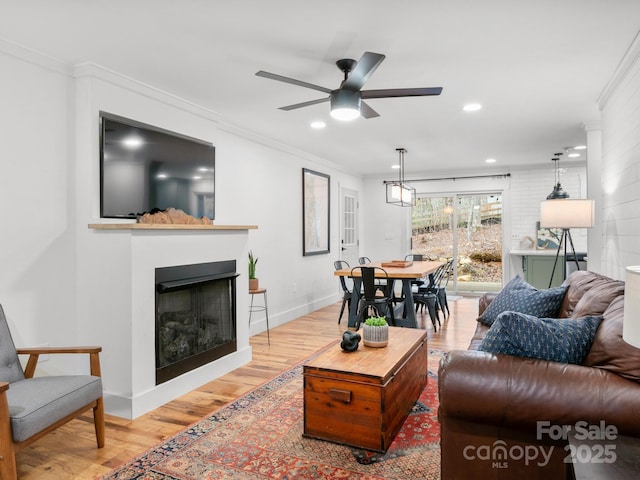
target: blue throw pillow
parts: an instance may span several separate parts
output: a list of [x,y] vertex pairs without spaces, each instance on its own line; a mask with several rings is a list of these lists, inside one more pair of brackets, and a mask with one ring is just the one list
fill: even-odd
[[545,290],[539,290],[529,284],[517,275],[501,290],[478,319],[482,323],[487,326],[491,326],[499,314],[508,311],[512,311],[519,312],[538,317],[553,318],[557,317],[560,308],[566,292],[567,286],[561,286],[552,288]]
[[601,316],[588,316],[580,318],[565,318],[559,319],[541,318],[516,312],[503,312],[496,320],[487,332],[478,349],[487,352],[547,360],[564,363],[581,364],[589,351],[601,320]]

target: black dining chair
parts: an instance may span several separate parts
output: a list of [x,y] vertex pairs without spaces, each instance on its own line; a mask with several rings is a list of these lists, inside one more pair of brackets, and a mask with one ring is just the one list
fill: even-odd
[[438,292],[438,288],[448,263],[448,261],[439,266],[434,272],[429,274],[426,284],[418,286],[417,292],[414,295],[414,302],[416,306],[416,311],[421,310],[426,306],[435,332],[437,330],[437,325],[441,325],[439,311],[443,311],[443,319],[444,317],[444,312],[439,301]]
[[442,312],[443,319],[448,318],[449,314],[449,310],[446,295],[446,286],[448,282],[453,264],[453,259],[450,259],[428,276],[428,281],[427,285],[420,286],[416,294],[414,294],[414,302],[417,308],[422,308],[426,305],[435,331],[436,327],[436,323],[441,326],[439,311]]
[[[405,260],[409,261],[421,261],[432,260],[432,258],[427,255],[421,254],[409,254],[405,256]],[[418,285],[419,286],[424,284],[425,283],[425,279],[418,279],[416,280],[412,280],[411,282],[412,286]]]
[[[443,317],[447,319],[450,315],[450,312],[447,299],[446,288],[452,273],[454,260],[450,259],[446,263],[440,276],[437,280],[436,289],[436,294],[438,301],[438,305],[440,309],[443,313]],[[445,309],[446,311],[446,318],[445,315]]]
[[[375,281],[376,287],[377,288],[384,294],[385,289],[387,282],[384,280],[380,279],[376,279]],[[366,265],[372,263],[370,258],[366,256],[363,256],[358,258],[358,263],[361,265]]]
[[413,295],[413,299],[415,306],[416,312],[421,311],[426,307],[435,333],[437,331],[437,325],[441,325],[441,324],[438,312],[438,303],[437,294],[434,293],[425,289],[420,289],[415,293]]
[[[339,279],[341,287],[343,293],[342,302],[338,322],[339,325],[345,309],[346,305],[348,309],[348,312],[350,308],[352,292],[349,288],[347,284],[345,276],[340,276]],[[339,260],[334,262],[334,267],[336,271],[350,268],[349,262]]]
[[434,259],[429,256],[430,255],[422,254],[409,254],[405,256],[405,260],[420,261],[431,261]]
[[[377,316],[386,317],[388,325],[393,325],[393,296],[390,290],[391,281],[390,283],[386,270],[380,267],[357,266],[352,268],[351,272],[351,276],[360,274],[363,289],[358,306],[355,328],[357,332],[361,323],[371,316]],[[385,285],[376,285],[376,272],[382,276],[381,280],[385,281]],[[383,292],[379,295],[378,296],[378,292]],[[382,291],[380,287],[384,287]]]

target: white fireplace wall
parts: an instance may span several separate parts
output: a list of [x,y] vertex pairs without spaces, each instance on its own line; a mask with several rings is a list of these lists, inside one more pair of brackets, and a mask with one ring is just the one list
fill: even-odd
[[103,347],[102,362],[105,387],[105,404],[109,412],[127,418],[134,418],[250,361],[251,355],[246,312],[248,308],[247,298],[242,293],[247,280],[244,274],[237,279],[237,352],[226,356],[157,386],[155,384],[155,268],[236,259],[237,272],[244,266],[249,232],[245,230],[235,231],[116,231],[90,230],[91,246],[102,254],[89,256],[83,263],[87,272],[101,272],[81,287],[85,308],[91,312],[89,319],[91,333]]
[[[86,224],[78,229],[77,268],[78,288],[78,317],[87,320],[82,324],[83,336],[103,346],[102,362],[106,412],[129,418],[134,418],[246,363],[251,359],[248,325],[248,299],[243,294],[247,281],[245,269],[250,230],[230,231],[142,231],[122,230],[110,231],[90,229],[87,224],[116,221],[99,218],[99,111],[106,111],[217,144],[217,121],[213,113],[135,82],[128,81],[92,65],[77,68],[76,95],[76,113],[77,123],[76,150],[78,160],[76,164],[76,214],[79,219],[86,219]],[[235,259],[239,274],[237,294],[237,351],[160,385],[155,386],[155,269],[161,267]]]

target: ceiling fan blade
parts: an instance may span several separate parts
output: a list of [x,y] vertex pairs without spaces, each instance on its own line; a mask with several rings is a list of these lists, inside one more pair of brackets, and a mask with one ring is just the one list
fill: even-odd
[[279,107],[279,109],[287,111],[305,107],[317,104],[326,102],[330,100],[330,97],[326,97],[326,98],[309,101],[282,107]]
[[349,73],[348,77],[340,87],[349,90],[359,91],[385,58],[385,55],[369,52],[365,52],[357,63],[355,68]]
[[267,72],[263,71],[259,71],[254,75],[266,78],[303,87],[308,88],[326,93],[331,93],[332,90],[321,86],[316,85],[306,82],[294,79],[280,75]]
[[442,87],[429,87],[425,88],[414,88],[392,89],[385,89],[361,91],[361,98],[365,99],[378,98],[403,97],[418,96],[427,96],[440,95],[442,91]]
[[361,102],[361,106],[360,111],[362,117],[367,119],[372,118],[379,117],[380,115],[373,109],[367,104],[365,102]]

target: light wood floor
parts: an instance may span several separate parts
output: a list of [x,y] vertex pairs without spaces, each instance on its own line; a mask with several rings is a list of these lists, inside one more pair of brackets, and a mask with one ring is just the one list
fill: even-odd
[[[344,316],[341,327],[337,324],[340,302],[271,330],[271,346],[267,346],[267,336],[265,332],[251,338],[254,359],[246,365],[132,421],[107,415],[105,448],[97,449],[91,415],[73,421],[36,442],[17,455],[18,473],[21,480],[45,480],[92,479],[108,472],[208,414],[275,376],[341,336],[347,325]],[[439,350],[466,349],[475,329],[478,300],[474,298],[463,298],[450,303],[451,315],[435,334],[427,315],[420,315],[419,327],[428,330],[430,348]]]

